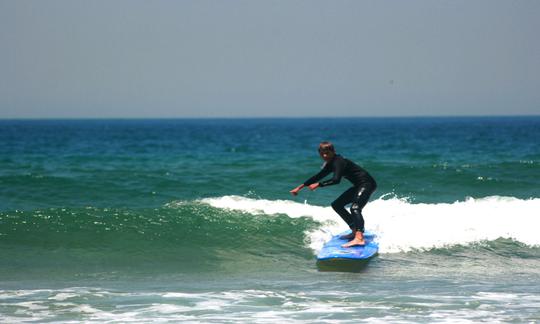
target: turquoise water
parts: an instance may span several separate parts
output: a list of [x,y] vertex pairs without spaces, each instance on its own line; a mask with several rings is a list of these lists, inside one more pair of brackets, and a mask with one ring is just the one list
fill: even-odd
[[[163,321],[242,322],[296,321],[303,322],[385,322],[497,321],[540,322],[540,237],[536,234],[540,224],[540,117],[476,117],[464,118],[249,119],[154,120],[0,120],[0,316],[3,322],[41,321],[134,322]],[[334,142],[338,152],[365,167],[380,185],[365,210],[366,228],[378,234],[381,253],[367,264],[338,264],[326,268],[316,264],[315,256],[325,241],[345,228],[328,204],[348,187],[345,183],[292,197],[288,192],[319,170],[321,162],[316,149],[322,139]]]

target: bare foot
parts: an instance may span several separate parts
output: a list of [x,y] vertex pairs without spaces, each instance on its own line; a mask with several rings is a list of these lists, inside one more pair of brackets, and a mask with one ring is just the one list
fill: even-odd
[[355,237],[354,233],[350,232],[352,233],[348,233],[350,234],[340,236],[340,239],[346,240],[350,240],[354,238]]
[[365,244],[365,240],[363,239],[356,238],[347,243],[342,245],[342,247],[347,248],[354,246],[364,246]]

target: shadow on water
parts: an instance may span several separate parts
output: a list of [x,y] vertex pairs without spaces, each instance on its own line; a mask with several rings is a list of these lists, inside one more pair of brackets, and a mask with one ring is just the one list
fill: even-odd
[[374,258],[367,259],[360,260],[344,259],[319,260],[318,259],[317,266],[318,270],[322,272],[345,272],[360,273],[366,271],[369,261]]

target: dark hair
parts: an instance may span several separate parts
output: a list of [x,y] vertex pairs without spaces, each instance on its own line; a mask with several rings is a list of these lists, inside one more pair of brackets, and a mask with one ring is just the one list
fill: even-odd
[[326,152],[330,151],[331,152],[335,152],[335,151],[334,147],[332,143],[328,141],[324,141],[319,144],[319,152]]

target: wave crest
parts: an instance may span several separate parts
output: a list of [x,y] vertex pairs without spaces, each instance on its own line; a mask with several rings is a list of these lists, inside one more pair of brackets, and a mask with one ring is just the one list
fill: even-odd
[[[535,230],[540,227],[540,219],[537,214],[540,209],[540,199],[536,198],[524,200],[512,197],[491,196],[483,198],[470,198],[452,203],[412,203],[400,198],[380,199],[370,202],[365,208],[363,213],[366,221],[366,229],[377,234],[381,253],[395,253],[471,244],[484,241],[493,241],[500,238],[511,239],[533,247],[540,245],[540,237]],[[316,229],[306,231],[307,244],[316,253],[321,249],[323,244],[332,236],[344,231],[347,227],[330,207],[323,207],[286,200],[275,200],[255,199],[236,196],[225,196],[221,197],[203,199],[200,201],[216,208],[231,209],[254,214],[284,214],[292,218],[309,217],[322,224]]]

